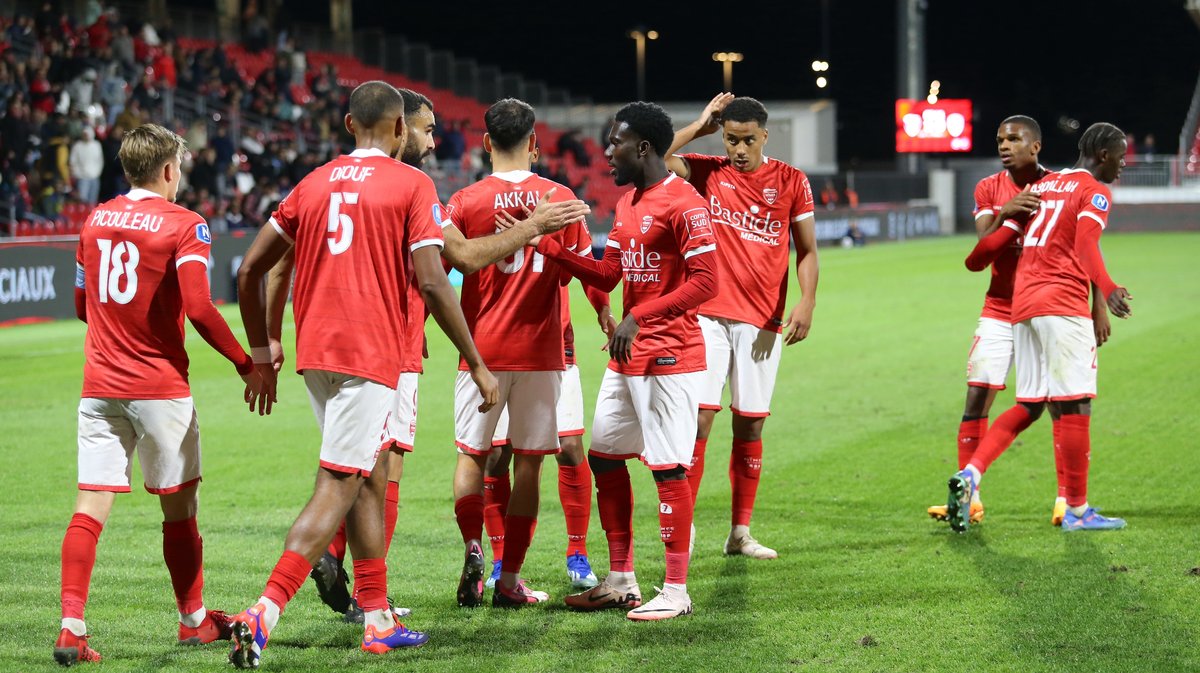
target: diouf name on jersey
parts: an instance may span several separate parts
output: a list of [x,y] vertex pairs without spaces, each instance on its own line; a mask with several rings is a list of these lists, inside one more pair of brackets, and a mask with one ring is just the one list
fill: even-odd
[[94,211],[88,223],[89,226],[117,228],[155,232],[159,231],[164,220],[164,216],[123,210],[107,210],[99,209]]
[[495,194],[494,203],[494,209],[496,210],[526,207],[532,208],[536,207],[540,199],[540,195],[539,191],[529,190],[527,191],[515,191],[503,192]]
[[1056,179],[1054,180],[1036,183],[1031,186],[1031,191],[1036,194],[1049,193],[1073,193],[1079,186],[1079,181],[1065,181]]
[[647,251],[644,245],[639,245],[635,248],[635,241],[631,239],[629,249],[621,249],[621,259],[622,267],[625,273],[625,279],[630,282],[656,282],[660,281],[661,259],[661,253],[654,251]]
[[784,224],[782,220],[772,218],[772,211],[767,211],[762,217],[747,211],[733,211],[723,207],[714,194],[710,198],[710,210],[715,222],[727,225],[737,230],[742,239],[774,246],[779,245],[780,236],[784,229]]

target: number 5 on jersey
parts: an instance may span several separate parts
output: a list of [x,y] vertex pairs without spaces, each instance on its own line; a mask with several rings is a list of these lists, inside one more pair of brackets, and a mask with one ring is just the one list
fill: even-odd
[[[138,278],[136,268],[140,260],[139,250],[133,242],[123,241],[113,246],[111,239],[96,239],[101,254],[99,278],[99,303],[108,303],[110,298],[116,303],[124,305],[130,303],[134,297],[137,289]],[[126,278],[124,290],[120,288],[122,275]]]
[[331,235],[327,237],[327,244],[332,254],[337,255],[346,251],[350,246],[353,238],[354,226],[353,221],[349,215],[340,211],[343,204],[358,205],[359,193],[353,192],[332,192],[330,196],[330,204],[328,216],[327,230]]

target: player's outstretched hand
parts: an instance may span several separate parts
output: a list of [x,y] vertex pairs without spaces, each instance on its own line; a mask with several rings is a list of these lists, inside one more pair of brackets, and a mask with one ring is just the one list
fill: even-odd
[[697,137],[714,133],[719,130],[721,122],[721,114],[725,108],[735,97],[732,93],[727,92],[723,92],[716,95],[704,109],[697,121],[701,125],[696,134]]
[[640,328],[631,314],[625,317],[613,332],[609,342],[609,349],[610,357],[621,364],[629,362],[631,358],[632,344]]
[[793,309],[784,325],[785,339],[785,345],[792,345],[805,339],[808,335],[812,323],[814,306],[805,302],[801,302]]
[[273,406],[276,401],[276,390],[277,378],[274,363],[260,363],[254,365],[254,369],[242,378],[246,385],[244,392],[244,399],[251,413],[257,411],[260,416],[270,414]]
[[550,198],[557,188],[550,188],[541,198],[530,216],[541,234],[553,233],[560,230],[573,223],[581,220],[592,211],[589,206],[581,200],[575,199],[555,202],[551,202]]
[[470,372],[471,376],[479,391],[484,401],[479,405],[478,410],[481,414],[487,412],[497,404],[499,399],[499,385],[496,378],[485,365],[481,364],[476,367],[471,368]]
[[[506,211],[500,209],[495,216],[495,223],[498,231],[509,230],[524,220],[518,219]],[[538,235],[529,240],[528,245],[536,247],[543,237],[542,235]],[[527,219],[533,213],[528,208],[524,207]]]
[[1117,317],[1124,319],[1129,318],[1132,314],[1132,310],[1130,304],[1132,297],[1124,287],[1118,287],[1107,297],[1107,304],[1111,313]]
[[613,336],[617,327],[617,324],[612,314],[611,307],[605,306],[598,314],[597,318],[601,330],[606,337],[606,342],[601,348],[602,351],[608,350],[611,344]]

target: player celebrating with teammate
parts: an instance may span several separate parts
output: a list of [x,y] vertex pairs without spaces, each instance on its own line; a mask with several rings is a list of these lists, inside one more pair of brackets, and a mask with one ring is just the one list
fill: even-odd
[[[584,282],[607,292],[623,281],[623,319],[608,342],[611,359],[598,392],[589,460],[596,481],[598,509],[609,547],[610,571],[605,580],[591,590],[568,597],[565,603],[576,609],[634,608],[626,615],[633,620],[659,620],[692,613],[692,603],[686,588],[693,505],[685,468],[691,463],[701,382],[705,370],[704,343],[695,309],[716,295],[718,287],[713,238],[707,206],[695,189],[667,169],[664,157],[673,137],[670,119],[661,106],[635,101],[617,112],[606,151],[617,185],[633,184],[635,188],[619,200],[603,260],[578,255],[553,238],[542,239],[537,250],[554,258]],[[659,595],[643,605],[633,566],[632,495],[630,477],[624,461],[638,457],[651,469],[659,495],[660,535],[666,546],[666,580]]]
[[[372,80],[353,90],[345,127],[354,136],[357,149],[313,171],[297,185],[250,247],[239,271],[241,311],[256,361],[271,363],[265,309],[259,294],[260,281],[290,247],[296,247],[295,317],[297,326],[297,370],[303,374],[322,434],[320,463],[313,495],[287,535],[285,550],[275,567],[259,601],[234,618],[234,646],[229,659],[237,667],[257,667],[271,629],[345,518],[359,603],[364,613],[363,651],[376,653],[425,643],[426,635],[408,630],[396,620],[387,603],[382,510],[386,485],[387,452],[381,442],[401,371],[408,321],[420,319],[412,314],[406,295],[412,268],[427,306],[465,359],[482,396],[481,411],[496,402],[496,381],[476,351],[437,252],[443,240],[436,218],[441,208],[432,182],[426,175],[391,158],[405,141],[404,106],[400,93],[387,83]],[[274,377],[250,403],[268,407],[274,398]]]
[[207,276],[211,237],[202,216],[174,204],[180,183],[184,140],[163,127],[148,123],[129,132],[122,140],[118,158],[133,190],[95,208],[81,231],[77,255],[76,308],[79,319],[87,323],[83,388],[78,413],[78,492],[75,510],[62,544],[62,625],[53,656],[62,665],[101,659],[89,645],[84,613],[100,534],[114,504],[115,494],[129,492],[133,453],[138,453],[146,490],[158,496],[163,514],[163,552],[179,610],[179,643],[193,645],[231,637],[229,619],[220,611],[206,610],[203,600],[203,544],[196,525],[201,459],[197,416],[189,389],[183,321],[185,314],[204,339],[233,363],[247,384],[260,387],[261,376],[211,301]]
[[[729,466],[732,495],[731,530],[724,544],[724,552],[762,559],[777,558],[777,552],[759,543],[749,532],[763,461],[762,431],[769,409],[784,344],[792,345],[806,339],[811,326],[818,282],[818,265],[812,192],[804,172],[763,154],[768,137],[766,108],[757,100],[725,93],[716,95],[697,120],[675,133],[667,166],[689,181],[709,203],[718,246],[716,260],[722,291],[700,307],[700,323],[707,349],[707,370],[701,395],[698,428],[689,479],[695,498],[703,476],[707,441],[727,380],[731,390],[733,442]],[[721,130],[727,157],[674,153],[698,137]],[[796,272],[802,298],[784,321],[788,281],[789,239],[796,248]]]
[[[455,513],[467,551],[458,593],[459,606],[474,607],[482,602],[484,566],[481,544],[484,509],[483,474],[501,412],[507,409],[514,456],[514,481],[505,519],[506,540],[500,577],[494,587],[493,606],[516,607],[547,600],[547,594],[530,590],[519,575],[537,521],[540,473],[543,456],[559,452],[556,410],[564,367],[561,313],[562,287],[568,276],[532,248],[522,248],[511,257],[464,277],[462,304],[472,334],[490,367],[499,373],[500,403],[486,414],[478,414],[479,396],[462,370],[455,388],[455,430],[459,454],[454,481]],[[527,103],[511,98],[494,103],[485,114],[484,148],[492,155],[494,174],[454,194],[448,206],[449,218],[467,239],[476,239],[496,234],[498,213],[515,215],[556,193],[573,200],[568,188],[530,173],[530,155],[536,144],[534,111]],[[572,252],[589,243],[585,222],[579,220],[552,239]]]
[[965,263],[970,270],[980,270],[1020,237],[1024,240],[1013,292],[1012,315],[1017,375],[1016,405],[1004,413],[985,437],[967,465],[950,479],[947,516],[954,530],[964,531],[970,525],[969,506],[983,474],[1016,435],[1008,427],[1024,428],[1038,419],[1048,402],[1054,425],[1055,446],[1060,455],[1067,508],[1061,526],[1066,531],[1121,528],[1126,524],[1123,519],[1103,517],[1087,504],[1087,482],[1090,460],[1090,404],[1097,391],[1097,345],[1088,307],[1089,281],[1097,286],[1112,313],[1121,319],[1130,316],[1129,293],[1107,275],[1098,240],[1107,223],[1112,197],[1106,185],[1119,178],[1127,149],[1124,133],[1111,124],[1097,123],[1088,128],[1079,141],[1080,156],[1074,168],[1047,175],[1030,188],[1042,200],[1035,216],[1023,226],[1011,220],[977,244]]

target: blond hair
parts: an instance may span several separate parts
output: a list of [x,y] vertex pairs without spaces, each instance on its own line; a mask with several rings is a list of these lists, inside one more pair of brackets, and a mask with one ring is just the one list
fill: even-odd
[[145,186],[154,183],[164,164],[174,160],[181,160],[186,149],[186,141],[175,133],[157,124],[144,124],[124,134],[118,154],[125,176],[133,187]]

